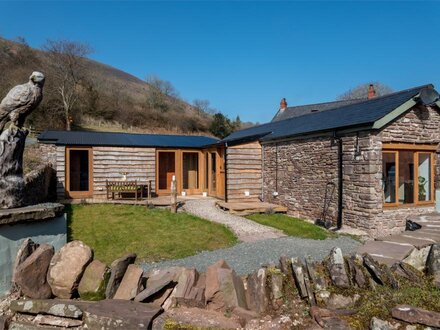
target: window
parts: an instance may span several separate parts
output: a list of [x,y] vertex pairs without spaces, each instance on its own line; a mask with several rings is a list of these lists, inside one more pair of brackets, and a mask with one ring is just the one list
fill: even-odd
[[404,206],[434,203],[433,195],[434,177],[433,169],[434,157],[434,153],[435,147],[427,146],[417,146],[422,150],[412,149],[416,146],[394,144],[386,145],[384,143],[382,160],[383,170],[382,177],[383,195],[385,206]]

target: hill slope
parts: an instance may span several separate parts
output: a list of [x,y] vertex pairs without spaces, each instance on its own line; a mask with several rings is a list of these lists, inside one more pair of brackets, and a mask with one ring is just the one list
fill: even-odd
[[[74,129],[108,130],[113,131],[165,132],[186,133],[206,133],[212,120],[209,114],[199,111],[184,101],[177,98],[161,94],[159,104],[157,100],[157,91],[147,83],[127,73],[107,65],[88,59],[83,59],[83,65],[86,69],[85,82],[81,85],[80,98],[72,112]],[[47,54],[43,51],[31,48],[25,44],[11,41],[0,38],[0,100],[15,85],[27,82],[30,73],[36,70],[46,73],[51,71],[51,64]],[[64,129],[64,122],[59,99],[49,73],[47,75],[43,101],[37,110],[30,116],[28,124],[39,130],[48,128],[55,129]]]

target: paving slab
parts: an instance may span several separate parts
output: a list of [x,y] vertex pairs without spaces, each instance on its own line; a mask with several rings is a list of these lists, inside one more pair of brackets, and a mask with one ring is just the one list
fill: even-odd
[[389,267],[393,266],[396,263],[400,262],[402,260],[398,260],[398,259],[381,256],[374,255],[370,255],[373,259],[381,264],[384,264],[388,266]]
[[404,233],[400,235],[393,235],[380,238],[377,239],[377,241],[381,241],[399,243],[409,244],[419,249],[427,246],[433,244],[433,240],[431,239],[419,238],[411,236],[408,236]]
[[390,242],[376,241],[369,241],[359,248],[357,251],[360,254],[367,253],[373,256],[382,257],[386,257],[391,259],[402,260],[408,256],[414,248],[414,246],[407,244],[394,243]]
[[405,235],[414,237],[418,238],[431,239],[435,241],[435,242],[432,243],[439,242],[440,242],[440,233],[435,233],[429,230],[425,229],[421,229],[413,232],[405,232]]

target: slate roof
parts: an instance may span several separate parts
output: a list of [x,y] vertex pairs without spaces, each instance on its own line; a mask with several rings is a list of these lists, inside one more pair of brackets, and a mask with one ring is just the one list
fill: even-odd
[[210,137],[204,136],[165,135],[151,134],[140,134],[124,133],[102,132],[70,131],[45,131],[39,135],[38,140],[43,143],[53,143],[57,145],[82,146],[109,146],[132,147],[150,147],[173,148],[199,148],[217,143],[218,139]]
[[272,120],[272,122],[300,116],[305,115],[310,113],[314,113],[333,109],[342,107],[343,106],[361,102],[367,99],[354,99],[352,100],[345,100],[322,103],[305,105],[288,107],[283,111],[279,110],[276,114]]
[[425,85],[413,88],[386,95],[324,111],[312,113],[296,117],[294,117],[257,126],[235,132],[224,139],[220,142],[231,144],[253,139],[254,140],[266,141],[321,132],[371,125],[376,121],[382,118],[415,96],[419,94],[422,89],[427,88],[434,88],[433,85]]

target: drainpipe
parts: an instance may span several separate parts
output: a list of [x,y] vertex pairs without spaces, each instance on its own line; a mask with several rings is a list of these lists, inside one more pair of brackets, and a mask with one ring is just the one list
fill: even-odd
[[338,230],[342,228],[343,222],[343,142],[341,137],[336,137],[336,133],[335,131],[334,135],[338,142],[338,207],[337,228]]
[[224,182],[225,190],[225,202],[228,202],[228,187],[227,162],[227,151],[228,145],[226,141],[225,145],[224,156],[224,162],[225,184]]

